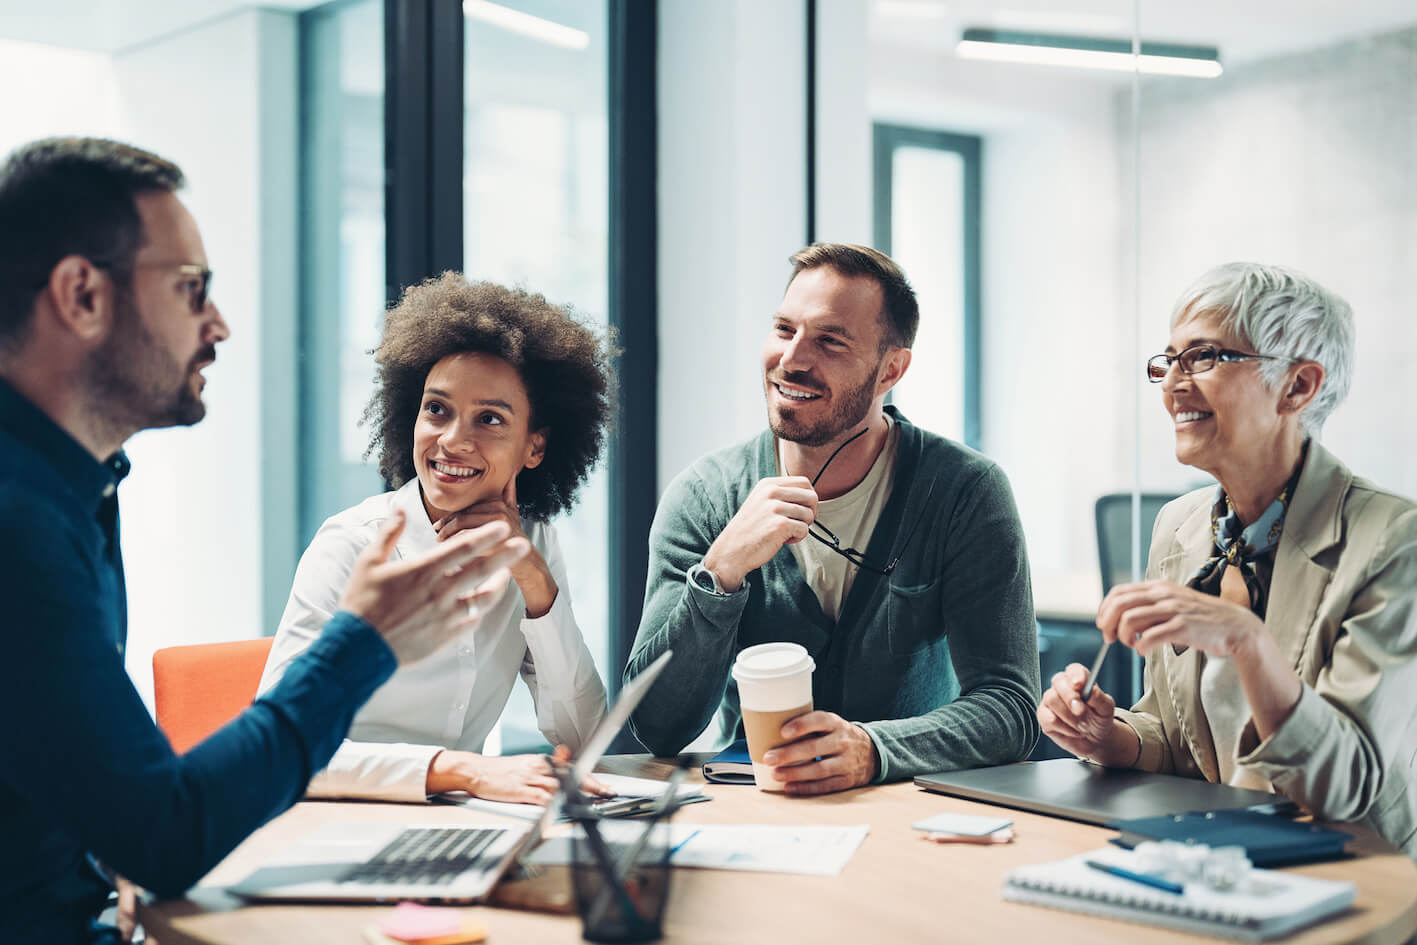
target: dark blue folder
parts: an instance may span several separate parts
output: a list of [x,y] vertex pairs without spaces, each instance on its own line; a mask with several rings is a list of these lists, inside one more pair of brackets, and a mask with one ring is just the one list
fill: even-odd
[[1280,816],[1247,810],[1224,810],[1148,817],[1119,821],[1109,825],[1119,830],[1121,834],[1111,842],[1129,849],[1141,842],[1167,840],[1212,846],[1243,846],[1250,861],[1257,867],[1271,867],[1333,859],[1346,855],[1345,844],[1353,838],[1351,834],[1309,823],[1293,821]]
[[745,739],[740,739],[731,743],[703,765],[703,774],[706,781],[713,783],[726,783],[751,784],[755,783],[750,758]]

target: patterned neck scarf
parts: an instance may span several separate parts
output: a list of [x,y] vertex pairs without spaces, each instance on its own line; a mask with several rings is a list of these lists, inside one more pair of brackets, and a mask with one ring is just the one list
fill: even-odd
[[1244,526],[1222,487],[1217,487],[1217,499],[1212,510],[1213,555],[1193,575],[1187,586],[1213,596],[1220,596],[1222,579],[1227,566],[1238,568],[1248,591],[1251,611],[1264,620],[1273,569],[1273,557],[1283,531],[1287,508],[1303,468],[1307,452],[1306,441],[1300,460],[1283,490],[1258,519],[1248,526]]

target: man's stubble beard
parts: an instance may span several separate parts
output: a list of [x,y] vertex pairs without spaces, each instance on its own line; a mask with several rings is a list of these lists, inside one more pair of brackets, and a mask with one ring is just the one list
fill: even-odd
[[791,419],[769,408],[769,426],[774,435],[782,440],[808,447],[819,447],[829,443],[846,430],[856,427],[867,417],[874,399],[874,386],[880,367],[879,362],[862,384],[845,392],[839,400],[837,405],[826,417],[814,424],[807,424]]
[[101,347],[90,354],[84,380],[94,410],[113,430],[133,432],[153,428],[194,425],[205,417],[206,409],[198,393],[193,390],[191,378],[196,362],[215,356],[210,348],[200,350],[185,367],[178,365],[172,357],[162,350],[144,324],[130,290],[116,292],[114,330]]

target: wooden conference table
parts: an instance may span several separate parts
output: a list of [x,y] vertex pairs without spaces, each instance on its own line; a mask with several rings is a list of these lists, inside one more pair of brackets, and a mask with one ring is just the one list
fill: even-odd
[[[866,788],[818,798],[790,798],[765,794],[751,786],[709,785],[712,802],[690,805],[675,815],[678,823],[869,824],[872,830],[842,873],[835,877],[676,869],[665,919],[665,942],[748,945],[853,942],[1022,942],[1089,945],[1101,943],[1196,943],[1207,939],[1179,932],[1003,901],[999,893],[1004,872],[1015,866],[1058,859],[1104,845],[1110,830],[1022,812],[1011,812],[1017,837],[1014,843],[986,846],[929,843],[910,824],[938,811],[997,815],[1001,808],[923,792],[907,782]],[[243,878],[273,850],[326,821],[489,822],[499,819],[483,812],[441,805],[304,802],[262,828],[213,870],[186,898],[143,906],[140,920],[161,945],[196,943],[363,943],[363,930],[389,913],[391,906],[245,905],[219,888]],[[1407,942],[1417,930],[1417,865],[1373,833],[1358,831],[1357,858],[1296,868],[1306,874],[1357,882],[1357,904],[1349,913],[1282,940],[1295,945],[1352,942],[1392,945]],[[472,906],[467,910],[488,928],[488,943],[574,943],[582,940],[577,916]],[[606,758],[600,769],[645,777],[667,778],[670,767],[642,755]]]

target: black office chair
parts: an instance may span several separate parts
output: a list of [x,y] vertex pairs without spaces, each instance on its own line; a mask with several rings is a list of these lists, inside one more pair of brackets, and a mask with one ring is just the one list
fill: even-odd
[[[1132,493],[1101,495],[1095,505],[1098,550],[1104,596],[1114,585],[1131,581]],[[1053,674],[1072,663],[1090,666],[1097,652],[1099,635],[1095,627],[1078,623],[1040,620],[1038,624],[1041,680],[1044,687],[1050,686]],[[1141,694],[1134,690],[1133,668],[1136,656],[1124,648],[1114,647],[1108,654],[1098,675],[1098,684],[1122,705],[1132,705]],[[1144,568],[1154,523],[1161,507],[1177,496],[1167,494],[1141,494],[1141,558]],[[1046,737],[1041,737],[1030,757],[1031,761],[1072,756]]]
[[[1104,596],[1115,585],[1130,582],[1132,578],[1131,564],[1132,524],[1132,493],[1115,493],[1101,496],[1096,500],[1095,511],[1098,552]],[[1170,494],[1143,493],[1140,497],[1140,558],[1144,574],[1154,522],[1161,508],[1178,496]]]

